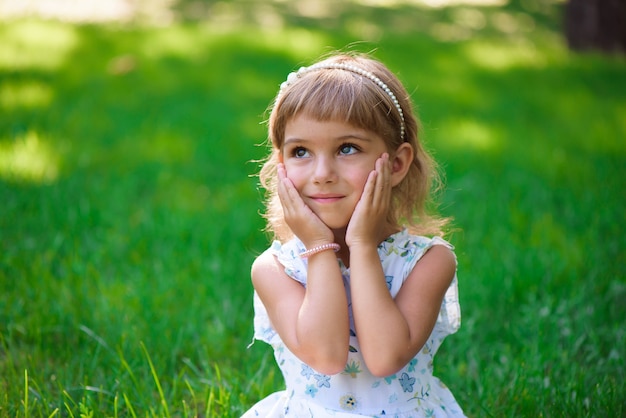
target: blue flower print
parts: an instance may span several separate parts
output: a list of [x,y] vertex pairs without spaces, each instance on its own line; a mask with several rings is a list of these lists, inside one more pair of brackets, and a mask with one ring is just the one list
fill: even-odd
[[321,388],[321,387],[325,387],[330,388],[330,381],[329,383],[330,376],[318,374],[315,374],[314,377],[317,381],[317,386]]
[[393,276],[385,276],[386,283],[389,291],[390,290],[391,290],[393,278]]
[[267,340],[265,341],[270,341],[276,333],[274,329],[270,327],[269,327],[261,329],[261,332],[263,336],[263,339]]
[[307,365],[306,364],[302,364],[302,368],[301,373],[302,376],[306,377],[307,381],[315,373],[313,369]]
[[397,378],[396,374],[395,374],[388,376],[384,378],[387,384],[391,384],[392,381]]
[[408,369],[406,369],[410,372],[414,372],[415,370],[415,366],[417,365],[418,361],[418,360],[414,358],[414,359],[411,360],[408,365]]
[[313,399],[318,391],[318,390],[315,386],[311,384],[306,386],[305,394],[311,396]]
[[413,386],[415,383],[416,379],[412,377],[411,377],[406,373],[402,373],[402,375],[399,381],[401,384],[404,392],[412,392],[413,390]]

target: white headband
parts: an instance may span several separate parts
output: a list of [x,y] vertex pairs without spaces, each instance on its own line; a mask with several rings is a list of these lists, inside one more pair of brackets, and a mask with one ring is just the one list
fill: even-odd
[[305,74],[314,71],[325,69],[338,69],[352,72],[368,78],[380,87],[392,100],[399,114],[401,120],[400,133],[400,137],[404,142],[405,132],[405,123],[402,109],[394,93],[381,79],[370,72],[353,65],[340,63],[321,63],[306,67],[302,67],[296,72],[291,72],[288,76],[286,81],[281,84],[279,94],[279,98],[283,91],[283,90],[295,82],[299,78]]

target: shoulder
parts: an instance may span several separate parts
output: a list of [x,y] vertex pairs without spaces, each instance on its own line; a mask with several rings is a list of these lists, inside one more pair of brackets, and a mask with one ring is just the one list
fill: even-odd
[[418,263],[418,265],[423,264],[430,264],[435,269],[440,272],[445,282],[450,282],[455,274],[457,265],[456,257],[452,249],[447,246],[439,244],[435,244],[426,249],[424,254]]
[[255,285],[264,278],[270,276],[274,276],[282,270],[271,248],[268,248],[255,259],[252,264],[251,269],[251,275],[252,281]]
[[252,264],[252,271],[254,272],[264,268],[269,264],[275,263],[275,258],[272,253],[271,248],[266,249],[266,250],[256,257]]
[[412,269],[413,270],[427,266],[429,271],[439,273],[436,275],[440,277],[449,284],[452,280],[456,272],[457,263],[456,256],[454,252],[454,247],[448,242],[440,237],[426,237],[422,236],[408,235],[409,239],[415,246],[415,264]]
[[454,251],[454,247],[448,242],[439,236],[431,237],[407,234],[405,246],[411,247],[414,256],[418,261],[427,256],[428,254],[428,258],[434,258],[447,265],[456,266],[456,257]]
[[431,296],[440,303],[441,299],[456,277],[457,261],[451,245],[440,238],[425,238],[424,239],[413,261],[406,266],[405,275],[404,287],[408,285],[415,290],[420,289],[419,292],[423,292],[426,289]]
[[306,263],[299,255],[304,249],[303,245],[299,240],[295,239],[289,241],[284,244],[278,241],[274,241],[271,246],[256,258],[252,264],[251,275],[253,282],[267,276],[274,277],[280,276],[284,277],[288,277],[301,283],[306,283]]

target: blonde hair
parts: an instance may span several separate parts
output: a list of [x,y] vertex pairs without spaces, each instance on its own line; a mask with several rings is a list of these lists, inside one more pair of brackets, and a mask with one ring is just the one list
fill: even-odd
[[[293,233],[285,222],[282,207],[277,194],[277,166],[284,138],[286,124],[297,115],[303,114],[321,121],[341,121],[376,133],[383,138],[392,158],[396,149],[405,141],[413,147],[414,157],[406,177],[393,189],[388,221],[393,225],[406,227],[412,234],[443,235],[443,226],[447,223],[447,219],[427,214],[427,208],[432,192],[441,185],[435,162],[423,147],[418,138],[419,124],[414,114],[408,93],[398,79],[388,68],[378,61],[361,54],[336,54],[317,64],[348,64],[369,72],[384,82],[395,95],[404,116],[399,113],[392,97],[375,83],[363,76],[340,68],[324,68],[314,71],[308,71],[293,82],[283,85],[272,106],[268,123],[268,142],[271,150],[259,173],[261,186],[265,189],[265,201],[266,211],[263,215],[267,222],[266,230],[275,238],[284,241],[293,237]],[[401,134],[402,122],[405,126],[404,139]]]

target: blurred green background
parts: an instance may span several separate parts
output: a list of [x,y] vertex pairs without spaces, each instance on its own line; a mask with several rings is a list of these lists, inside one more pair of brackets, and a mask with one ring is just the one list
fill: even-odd
[[0,1],[0,215],[0,416],[186,416],[237,417],[260,398],[283,386],[269,347],[259,342],[247,349],[253,335],[249,264],[268,244],[259,212],[263,210],[255,173],[264,154],[266,109],[287,73],[335,49],[370,52],[396,72],[411,94],[423,124],[423,141],[441,165],[447,184],[439,210],[455,222],[448,239],[457,247],[463,328],[443,344],[434,368],[469,416],[624,416],[625,404],[626,241],[624,237],[626,172],[626,60],[623,55],[569,52],[563,36],[564,2],[548,0],[264,1],[200,1],[20,2]]

